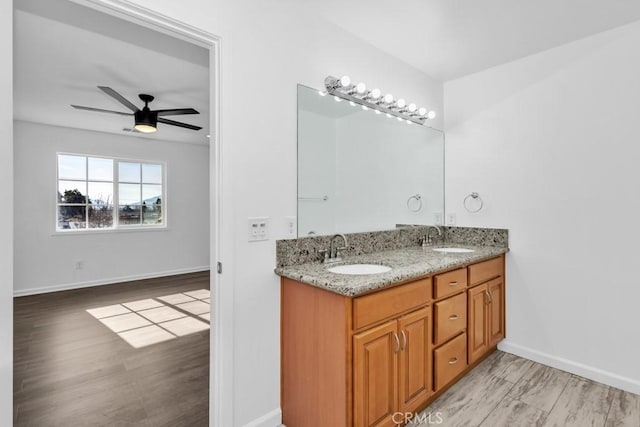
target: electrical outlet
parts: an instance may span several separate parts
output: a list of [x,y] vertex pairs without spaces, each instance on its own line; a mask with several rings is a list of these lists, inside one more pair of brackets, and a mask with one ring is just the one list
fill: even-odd
[[446,225],[449,226],[455,226],[456,224],[456,214],[454,213],[447,213],[446,216]]
[[443,219],[442,214],[441,212],[437,212],[433,214],[433,221],[434,225],[442,225],[443,223]]
[[248,218],[248,242],[263,241],[268,240],[268,217],[256,217],[254,218]]
[[296,237],[296,217],[294,216],[285,216],[284,218],[285,232],[286,236],[289,237]]

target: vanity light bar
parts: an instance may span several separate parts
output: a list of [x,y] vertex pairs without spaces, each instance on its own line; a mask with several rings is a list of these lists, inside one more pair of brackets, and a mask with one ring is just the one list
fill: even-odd
[[405,120],[409,123],[414,123],[423,125],[427,120],[434,119],[437,114],[433,111],[427,111],[425,107],[418,108],[412,103],[408,105],[404,99],[395,100],[391,94],[387,94],[383,96],[379,89],[367,90],[365,83],[352,84],[351,80],[348,75],[338,78],[329,75],[325,80],[326,93],[322,92],[320,93],[323,97],[327,93],[333,95],[338,102],[342,99],[348,100],[353,105],[357,104],[361,105],[363,109],[372,109],[378,112],[386,113],[388,117],[394,116],[401,120]]

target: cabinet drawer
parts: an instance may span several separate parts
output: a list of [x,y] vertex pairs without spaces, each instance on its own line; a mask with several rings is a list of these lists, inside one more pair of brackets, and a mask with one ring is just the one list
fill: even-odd
[[356,330],[366,326],[388,318],[391,318],[403,313],[426,304],[430,301],[431,287],[432,282],[430,277],[364,296],[353,299],[353,326]]
[[435,379],[435,390],[439,390],[446,385],[458,375],[467,368],[466,352],[467,348],[467,338],[465,333],[461,335],[434,351]]
[[475,264],[469,266],[469,284],[472,286],[502,275],[503,273],[503,258],[499,257],[486,261]]
[[437,299],[450,295],[466,288],[467,284],[467,270],[465,267],[445,273],[441,274],[435,276],[434,291],[434,298]]
[[456,296],[448,298],[434,304],[434,317],[435,321],[434,342],[436,346],[441,344],[466,329],[467,321],[467,297],[465,292]]

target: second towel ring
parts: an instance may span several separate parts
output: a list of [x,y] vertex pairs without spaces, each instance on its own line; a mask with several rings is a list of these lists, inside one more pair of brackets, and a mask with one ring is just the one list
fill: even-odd
[[[420,194],[416,194],[411,196],[410,196],[407,201],[407,208],[412,212],[417,212],[421,211],[423,206],[422,202],[422,198]],[[418,203],[417,208],[413,209],[411,206],[411,201],[415,199]]]
[[[464,198],[463,204],[466,210],[471,213],[476,213],[480,211],[483,207],[483,201],[479,194],[476,192],[472,192]],[[479,206],[475,209],[471,209],[469,208],[467,203],[470,198],[474,200],[478,200],[479,202]]]

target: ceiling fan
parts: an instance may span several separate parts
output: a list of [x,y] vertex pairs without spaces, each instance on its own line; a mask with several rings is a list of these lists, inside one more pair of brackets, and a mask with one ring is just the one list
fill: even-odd
[[74,108],[84,110],[114,114],[129,116],[134,116],[135,122],[134,130],[144,133],[151,133],[157,131],[157,124],[160,123],[181,127],[194,130],[201,130],[202,127],[167,119],[161,116],[166,116],[192,114],[200,114],[197,110],[190,108],[167,109],[157,110],[150,110],[148,104],[154,100],[154,96],[146,94],[139,94],[139,98],[146,104],[141,110],[113,89],[105,86],[98,86],[98,88],[108,95],[112,97],[131,110],[133,113],[109,110],[83,106],[71,105]]

